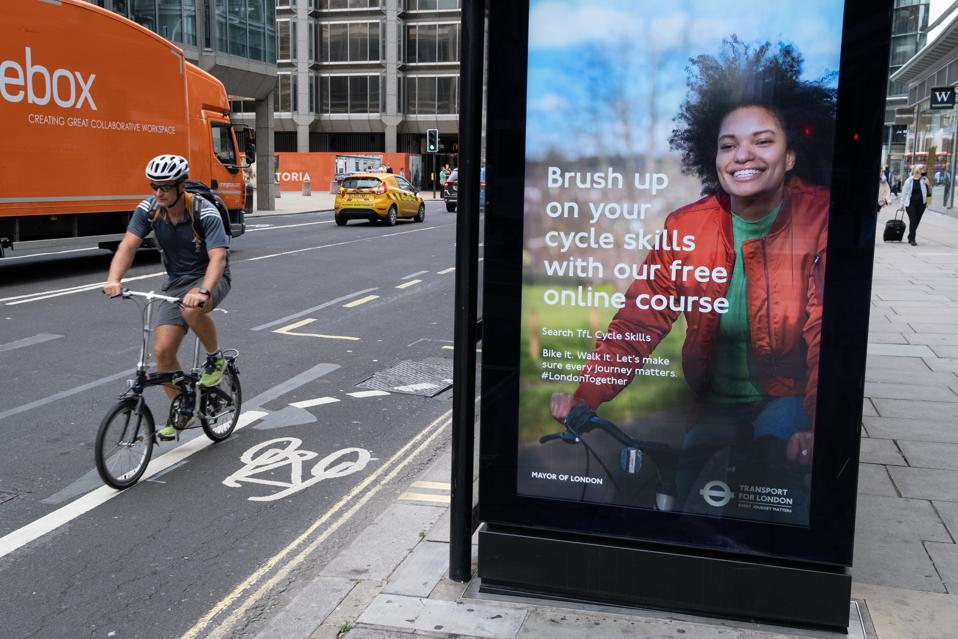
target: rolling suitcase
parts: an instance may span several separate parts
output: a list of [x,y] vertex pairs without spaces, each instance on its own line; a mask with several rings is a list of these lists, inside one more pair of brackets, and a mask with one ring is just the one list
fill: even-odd
[[896,212],[894,218],[887,221],[884,228],[883,239],[886,242],[896,241],[898,242],[902,241],[906,227],[904,220],[905,208],[899,208]]

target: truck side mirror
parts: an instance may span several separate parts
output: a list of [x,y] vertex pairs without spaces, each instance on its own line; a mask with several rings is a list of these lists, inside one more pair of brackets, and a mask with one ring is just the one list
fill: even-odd
[[244,147],[246,163],[250,165],[254,164],[256,159],[255,130],[247,127],[243,129]]

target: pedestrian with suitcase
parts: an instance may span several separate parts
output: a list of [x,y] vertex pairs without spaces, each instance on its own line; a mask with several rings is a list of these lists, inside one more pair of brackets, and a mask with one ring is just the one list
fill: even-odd
[[911,246],[917,246],[916,239],[916,232],[931,195],[930,185],[928,183],[926,169],[921,165],[916,165],[912,170],[912,174],[905,182],[902,188],[901,199],[901,207],[905,208],[909,219],[908,232],[908,241]]

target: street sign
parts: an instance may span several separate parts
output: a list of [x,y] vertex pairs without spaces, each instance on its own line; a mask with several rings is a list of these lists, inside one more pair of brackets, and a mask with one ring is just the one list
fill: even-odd
[[955,87],[938,87],[930,89],[930,103],[929,108],[933,110],[947,110],[954,109],[956,102],[956,92]]

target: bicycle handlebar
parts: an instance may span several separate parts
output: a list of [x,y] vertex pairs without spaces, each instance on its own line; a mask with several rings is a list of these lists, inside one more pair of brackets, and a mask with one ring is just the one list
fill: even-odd
[[556,439],[560,439],[567,443],[579,443],[581,435],[597,428],[602,430],[627,447],[636,448],[655,454],[678,454],[681,450],[659,442],[636,440],[617,427],[614,423],[598,416],[589,406],[580,405],[574,407],[569,413],[564,422],[566,427],[565,431],[549,434],[540,438],[540,444]]
[[[150,302],[154,300],[163,300],[174,304],[182,308],[186,308],[183,303],[182,298],[173,297],[160,294],[154,292],[144,293],[139,291],[135,291],[124,287],[119,295],[110,296],[111,298],[120,297],[127,299],[134,297],[141,297]],[[224,313],[228,313],[228,311],[217,308],[212,310]],[[201,303],[197,307],[202,309],[205,303]]]

